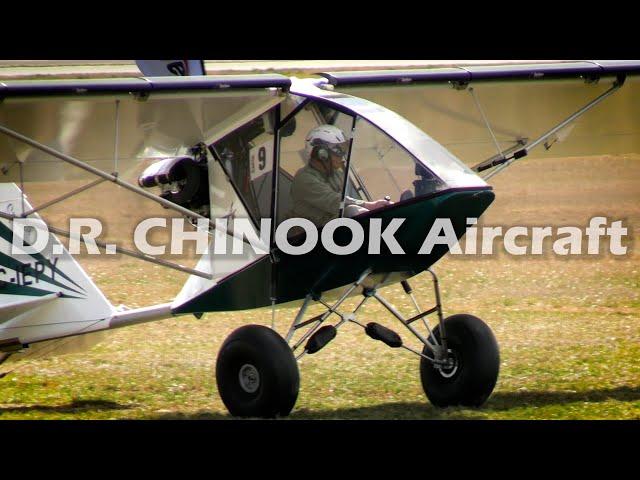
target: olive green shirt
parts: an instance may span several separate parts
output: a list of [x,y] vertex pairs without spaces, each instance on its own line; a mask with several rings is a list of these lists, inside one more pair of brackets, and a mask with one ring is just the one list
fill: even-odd
[[[289,218],[304,218],[313,222],[316,226],[321,227],[333,218],[337,218],[339,212],[344,178],[343,170],[334,171],[330,176],[308,164],[297,172],[292,184],[291,191],[292,206]],[[345,196],[345,206],[352,205],[363,205],[364,201]]]

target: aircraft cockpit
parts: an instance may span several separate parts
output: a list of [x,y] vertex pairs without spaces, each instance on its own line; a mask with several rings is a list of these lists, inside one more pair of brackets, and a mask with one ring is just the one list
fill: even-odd
[[[370,101],[319,88],[310,81],[301,80],[295,83],[281,102],[208,145],[208,179],[210,191],[210,203],[203,212],[201,190],[193,188],[188,191],[198,192],[199,211],[213,218],[247,217],[260,230],[260,219],[276,217],[276,225],[289,218],[308,215],[317,225],[338,217],[365,213],[385,205],[408,201],[451,188],[483,187],[487,184],[445,148],[401,116]],[[331,169],[331,201],[315,203],[323,210],[323,215],[313,215],[311,201],[306,209],[299,208],[307,199],[296,185],[296,179],[303,170],[316,169],[313,182],[329,181],[329,173],[311,160],[307,138],[310,132],[322,125],[334,127],[344,134],[339,177]],[[201,158],[196,164],[200,167],[185,169],[184,161],[178,164],[200,185],[206,173],[198,176],[194,172],[203,166]],[[369,208],[346,209],[350,199]],[[178,181],[178,185],[186,189],[187,178]],[[177,195],[174,187],[173,198],[184,200],[184,195]],[[275,179],[272,172],[277,166],[278,174]],[[146,186],[143,175],[139,183]]]

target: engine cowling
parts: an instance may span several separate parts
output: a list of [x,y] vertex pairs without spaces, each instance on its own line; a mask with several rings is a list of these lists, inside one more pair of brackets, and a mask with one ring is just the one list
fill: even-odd
[[206,163],[197,161],[187,156],[166,159],[155,163],[146,168],[138,179],[138,184],[144,188],[161,187],[161,197],[186,208],[199,212],[204,207],[209,205],[208,178]]

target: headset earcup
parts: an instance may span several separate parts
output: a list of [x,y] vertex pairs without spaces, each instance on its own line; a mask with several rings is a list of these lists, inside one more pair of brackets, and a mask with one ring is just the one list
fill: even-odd
[[317,145],[319,146],[314,146],[312,152],[311,157],[314,157],[323,162],[326,162],[329,158],[329,152],[327,148],[321,145]]
[[324,162],[328,160],[329,158],[329,152],[327,148],[323,146],[319,146],[317,152],[317,158]]

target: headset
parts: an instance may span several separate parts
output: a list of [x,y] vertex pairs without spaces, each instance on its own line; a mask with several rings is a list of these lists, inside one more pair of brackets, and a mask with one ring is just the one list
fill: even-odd
[[328,146],[323,143],[318,143],[313,146],[312,155],[314,155],[320,160],[324,162],[328,161],[331,157],[331,153],[344,157],[344,153],[335,152]]
[[[331,160],[331,154],[334,153],[331,148],[327,145],[315,139],[314,143],[316,143],[313,147],[311,154],[312,159],[314,157],[320,161],[325,167],[328,171],[327,173],[332,176],[334,169],[333,163]],[[340,155],[339,153],[335,152],[335,154]]]
[[323,144],[319,144],[314,146],[312,150],[312,159],[314,156],[323,164],[325,169],[327,169],[327,174],[332,175],[334,171],[333,164],[331,160],[331,152],[328,146]]
[[316,158],[323,162],[327,162],[330,158],[330,151],[328,147],[324,145],[316,145],[318,146],[314,146],[314,149],[312,153],[314,153]]

